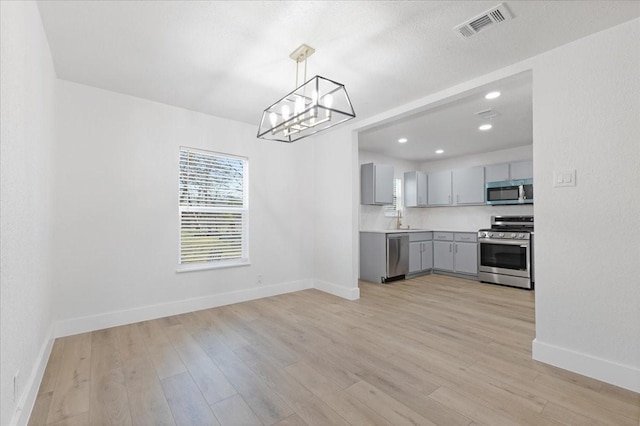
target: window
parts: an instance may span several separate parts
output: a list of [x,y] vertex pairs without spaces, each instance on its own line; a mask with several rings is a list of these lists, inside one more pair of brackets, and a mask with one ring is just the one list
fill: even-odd
[[397,217],[398,211],[402,210],[403,206],[402,197],[402,179],[396,178],[394,180],[392,205],[388,205],[384,207],[385,215],[387,217]]
[[248,162],[245,158],[181,147],[180,152],[179,197],[180,229],[180,270],[196,269],[244,264],[248,264]]

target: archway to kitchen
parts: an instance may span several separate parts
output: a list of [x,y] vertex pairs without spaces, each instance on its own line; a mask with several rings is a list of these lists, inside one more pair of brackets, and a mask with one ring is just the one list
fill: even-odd
[[[389,258],[379,260],[387,253],[386,240],[379,235],[366,236],[361,230],[384,234],[399,227],[411,231],[412,250],[407,261],[411,263],[407,277],[434,272],[478,280],[476,240],[479,230],[491,228],[492,216],[533,216],[533,203],[517,198],[505,204],[487,205],[485,185],[488,181],[533,178],[532,73],[530,69],[520,69],[514,73],[501,75],[498,79],[480,79],[437,93],[399,111],[376,117],[362,125],[356,130],[358,181],[363,184],[353,191],[357,194],[358,237],[353,239],[360,250],[360,238],[372,238],[365,243],[365,252],[358,251],[357,260],[360,279],[377,282],[393,278],[388,270]],[[442,242],[425,242],[419,245],[421,255],[416,255],[416,230],[443,231],[437,238],[451,238]],[[387,199],[376,200],[372,188],[381,189],[381,183],[375,184],[375,178],[390,173],[393,180],[386,191]],[[473,239],[466,245],[458,245],[466,251],[464,256],[455,257],[458,236]],[[533,274],[533,244],[527,254],[528,274]],[[469,179],[476,181],[469,190],[482,198],[465,198]],[[452,182],[452,170],[465,172],[458,182]],[[382,249],[370,251],[376,238],[384,241]],[[527,287],[520,280],[514,285]],[[428,243],[430,254],[423,253]],[[443,247],[453,253],[441,253]],[[421,185],[429,189],[421,193]],[[466,171],[475,171],[469,176],[465,175]],[[506,284],[515,284],[507,279]]]

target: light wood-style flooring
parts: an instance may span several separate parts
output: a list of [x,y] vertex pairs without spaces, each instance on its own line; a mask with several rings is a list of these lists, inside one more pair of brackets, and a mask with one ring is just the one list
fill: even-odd
[[640,425],[640,395],[531,360],[531,342],[534,337],[534,292],[433,275],[383,285],[361,283],[361,300],[348,301],[314,290],[310,290],[56,339],[29,425],[91,425],[114,424],[139,425],[475,425]]

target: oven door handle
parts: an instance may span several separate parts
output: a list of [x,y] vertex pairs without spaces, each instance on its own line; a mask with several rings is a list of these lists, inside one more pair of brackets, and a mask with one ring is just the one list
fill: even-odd
[[477,241],[481,244],[486,243],[494,244],[511,245],[515,245],[526,248],[530,246],[530,244],[529,240],[515,240],[495,239],[480,239]]

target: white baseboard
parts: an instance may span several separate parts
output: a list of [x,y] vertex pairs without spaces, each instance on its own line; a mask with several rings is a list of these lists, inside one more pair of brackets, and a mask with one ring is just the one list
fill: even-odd
[[89,316],[64,320],[57,323],[55,327],[55,337],[61,337],[154,319],[174,315],[267,297],[313,288],[313,281],[309,279],[301,280],[273,285],[257,287],[243,290],[187,299],[179,301],[141,307],[128,310],[115,311]]
[[607,360],[595,357],[539,341],[535,338],[532,345],[532,351],[533,359],[564,369],[615,385],[636,392],[640,392],[640,369],[632,366],[624,365]]
[[360,298],[360,293],[358,287],[353,288],[349,288],[331,283],[324,281],[318,280],[314,280],[314,288],[327,293],[349,300],[356,300]]
[[54,339],[54,328],[52,325],[49,330],[48,334],[43,343],[40,350],[34,366],[23,388],[24,390],[18,401],[16,410],[10,422],[10,426],[27,425],[36,400],[37,395],[53,345]]

